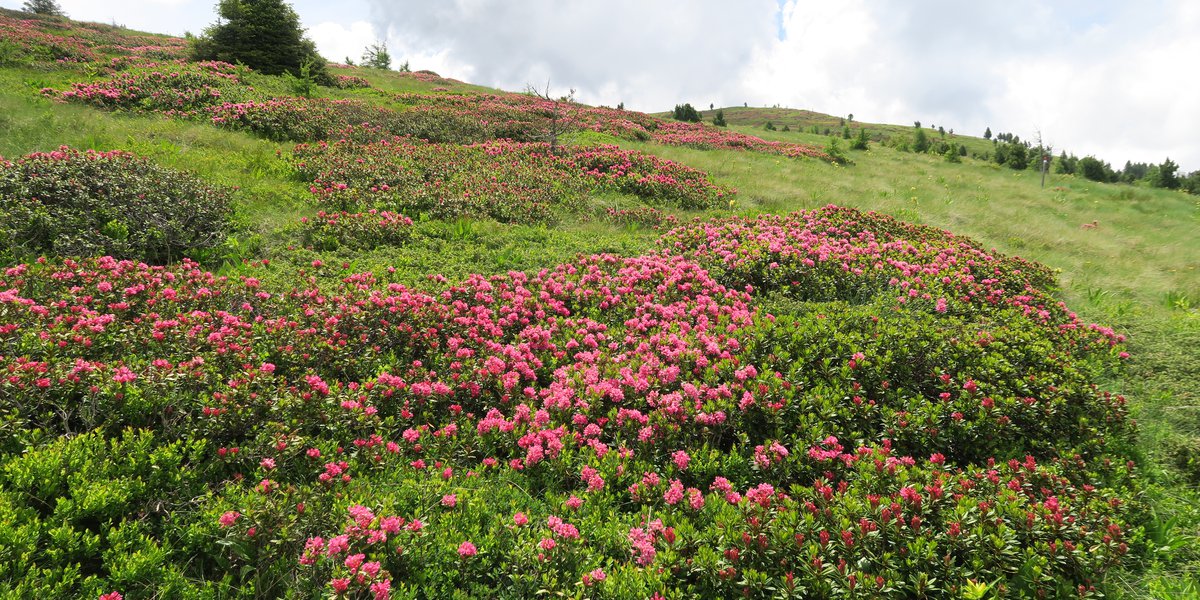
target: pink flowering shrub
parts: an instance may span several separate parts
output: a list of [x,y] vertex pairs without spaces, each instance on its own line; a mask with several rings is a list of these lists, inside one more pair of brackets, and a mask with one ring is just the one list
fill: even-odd
[[60,255],[88,256],[105,254],[162,264],[189,255],[197,257],[214,252],[224,241],[229,230],[230,202],[227,192],[211,187],[189,174],[165,169],[132,154],[121,152],[83,152],[65,147],[52,152],[30,154],[14,163],[0,162],[0,258],[22,258],[51,252]]
[[712,149],[741,150],[774,154],[795,158],[815,158],[831,162],[837,161],[819,147],[804,144],[781,142],[771,142],[746,134],[731,131],[726,128],[712,127],[699,123],[692,123],[677,121],[664,121],[654,131],[651,139],[656,143],[675,146],[684,146],[708,150]]
[[49,92],[65,101],[82,103],[105,109],[156,112],[186,115],[209,106],[229,101],[229,96],[237,96],[245,93],[235,66],[227,63],[215,62],[192,63],[177,61],[165,63],[148,63],[144,66],[121,72],[109,79],[86,83],[73,83],[70,89],[59,93]]
[[350,75],[334,75],[334,87],[341,89],[359,89],[371,87],[369,81],[362,77]]
[[447,220],[461,216],[485,216],[504,222],[534,222],[550,220],[553,207],[573,204],[586,192],[613,189],[638,196],[649,202],[691,209],[716,207],[732,191],[710,182],[703,172],[641,153],[605,146],[594,148],[571,148],[558,155],[550,152],[548,145],[498,141],[468,146],[419,143],[401,137],[367,144],[345,141],[296,146],[292,156],[298,176],[313,182],[311,189],[323,203],[348,211],[371,207],[416,216],[422,213]]
[[361,213],[336,212],[331,214],[320,210],[315,216],[302,219],[302,237],[306,245],[322,250],[333,250],[339,247],[362,250],[368,250],[381,245],[402,245],[410,237],[412,222],[410,218],[394,213],[371,209]]
[[[317,262],[291,280],[262,262],[219,276],[188,262],[162,268],[110,258],[19,263],[0,272],[0,413],[7,415],[0,441],[0,534],[31,559],[0,574],[8,588],[97,596],[136,581],[166,591],[181,580],[215,595],[406,597],[537,595],[752,597],[777,595],[893,598],[964,595],[972,581],[997,582],[1007,593],[1050,597],[1104,592],[1106,574],[1145,552],[1137,469],[1124,453],[1132,431],[1121,399],[1096,388],[1096,373],[1121,343],[1109,330],[1084,324],[1048,297],[1046,273],[1030,263],[986,253],[968,240],[857,211],[831,207],[794,215],[691,223],[662,236],[662,252],[640,257],[591,256],[535,273],[474,276],[427,291]],[[127,547],[156,557],[158,567],[136,580]]]

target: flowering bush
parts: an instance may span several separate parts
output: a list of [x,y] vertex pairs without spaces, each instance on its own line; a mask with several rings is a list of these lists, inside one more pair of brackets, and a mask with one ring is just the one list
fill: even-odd
[[804,144],[781,142],[769,142],[753,136],[732,131],[726,128],[712,127],[701,124],[676,121],[664,121],[654,132],[651,138],[654,142],[666,145],[691,147],[708,150],[714,149],[741,150],[774,154],[795,158],[809,157],[832,162],[840,162],[818,147]]
[[350,213],[346,212],[328,213],[320,210],[314,218],[304,218],[302,222],[304,243],[317,249],[332,250],[341,247],[352,249],[368,250],[381,245],[401,245],[409,238],[412,221],[402,215],[372,209],[364,213]]
[[[664,253],[634,258],[590,256],[539,273],[475,277],[426,292],[316,262],[290,286],[266,287],[274,266],[259,264],[234,277],[216,276],[188,262],[169,268],[105,259],[15,265],[0,275],[0,450],[0,533],[49,572],[10,566],[0,576],[13,589],[98,594],[123,589],[128,541],[166,566],[148,579],[161,590],[180,577],[213,594],[408,596],[576,594],[603,599],[663,595],[881,597],[960,596],[982,581],[1011,596],[1071,596],[1102,591],[1105,573],[1142,549],[1136,470],[1121,453],[1131,432],[1121,398],[1096,390],[1093,373],[1119,339],[1106,330],[1083,325],[1041,291],[1045,273],[1033,264],[984,253],[968,239],[832,206],[794,216],[686,224],[663,237]],[[96,444],[121,435],[148,450],[74,451],[94,458],[80,480],[61,465],[70,444]],[[100,565],[91,576],[70,571],[72,562]],[[79,431],[95,432],[66,442],[51,440]]]
[[63,100],[88,104],[102,108],[189,115],[193,111],[227,100],[227,96],[244,91],[234,65],[218,62],[189,63],[179,61],[172,63],[147,63],[143,66],[119,73],[112,78],[89,83],[73,83],[71,89],[58,94]]
[[400,137],[362,145],[344,140],[332,144],[298,145],[292,155],[299,176],[314,183],[311,189],[323,202],[344,210],[358,210],[366,207],[396,211],[415,216],[421,213],[448,220],[460,216],[484,216],[505,222],[535,222],[549,220],[553,206],[569,205],[585,191],[611,189],[639,196],[649,202],[689,209],[712,208],[733,191],[711,183],[703,172],[649,155],[608,146],[570,149],[557,155],[545,144],[499,141],[467,146],[417,143]]
[[362,77],[350,75],[334,75],[334,87],[341,89],[358,89],[371,87],[369,81]]
[[83,152],[65,147],[53,152],[32,154],[13,163],[0,162],[0,255],[9,259],[48,253],[79,256],[110,255],[162,264],[188,255],[197,256],[221,246],[229,230],[230,202],[227,193],[209,186],[190,175],[166,169],[125,152]]

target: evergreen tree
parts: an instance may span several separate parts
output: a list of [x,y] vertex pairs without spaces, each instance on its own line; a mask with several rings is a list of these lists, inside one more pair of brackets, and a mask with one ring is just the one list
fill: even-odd
[[1011,168],[1015,170],[1025,170],[1029,165],[1029,153],[1027,148],[1021,144],[1009,144],[1009,148],[1007,154],[1006,164]]
[[850,144],[850,149],[855,150],[867,150],[869,139],[864,128],[860,128],[857,135]]
[[1153,187],[1171,189],[1176,189],[1180,187],[1180,180],[1177,175],[1178,167],[1179,166],[1168,158],[1162,164],[1151,167],[1146,177],[1149,184]]
[[728,125],[725,119],[723,110],[717,110],[716,114],[712,122],[713,126],[725,127]]
[[26,0],[23,4],[22,10],[26,12],[42,15],[57,16],[67,16],[56,0]]
[[985,140],[991,140],[993,134],[989,127],[987,127],[985,131],[983,136]]
[[314,43],[305,36],[297,15],[291,6],[282,0],[219,0],[216,9],[221,18],[193,42],[192,55],[195,60],[216,60],[233,63],[241,63],[261,73],[275,75],[286,73],[296,76],[303,76],[319,83],[328,83],[331,79],[326,71],[326,62],[318,53]]
[[917,122],[917,127],[914,136],[912,147],[914,152],[923,153],[928,151],[931,145],[929,140],[923,129],[919,128],[919,122]]
[[1107,182],[1111,180],[1111,167],[1091,155],[1078,160],[1078,171],[1086,178],[1093,181],[1102,182]]
[[773,131],[777,129],[776,128],[771,121],[767,121],[764,127],[765,130]]
[[674,109],[674,119],[680,121],[699,123],[701,120],[700,114],[696,110],[689,102],[682,105],[676,105]]
[[390,69],[391,61],[390,54],[387,49],[384,41],[379,41],[366,47],[362,56],[361,64],[366,67],[386,70]]

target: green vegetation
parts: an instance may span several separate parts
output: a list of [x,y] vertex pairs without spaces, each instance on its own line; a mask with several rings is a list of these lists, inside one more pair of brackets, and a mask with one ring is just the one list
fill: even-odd
[[298,16],[289,4],[283,0],[219,0],[216,8],[221,20],[206,29],[203,34],[193,41],[192,55],[195,60],[212,60],[235,64],[243,64],[258,72],[269,75],[287,74],[321,82],[329,82],[324,59],[318,54],[312,41],[304,37]]
[[[544,594],[587,598],[849,596],[851,587],[870,597],[1185,597],[1197,589],[1200,461],[1200,361],[1191,350],[1200,344],[1200,208],[1169,161],[1153,176],[1164,185],[1099,183],[1071,173],[1063,152],[1043,190],[1033,173],[994,156],[1000,146],[1041,155],[1008,133],[996,142],[947,133],[912,153],[916,128],[857,123],[852,165],[837,160],[850,120],[727,107],[727,130],[502,93],[423,73],[331,67],[345,85],[313,87],[299,100],[290,81],[231,66],[182,67],[194,76],[151,97],[128,95],[121,74],[150,77],[138,54],[118,71],[99,70],[98,48],[28,34],[0,75],[0,212],[62,206],[36,223],[69,226],[104,250],[61,250],[58,231],[25,232],[0,271],[0,586],[18,597],[323,597],[336,593],[428,597]],[[173,61],[185,50],[176,40],[69,23],[61,39],[141,38],[126,45]],[[155,249],[189,228],[152,229],[191,217],[211,219],[193,230],[216,237]],[[535,140],[559,117],[574,126],[558,153]],[[29,177],[44,152],[65,152],[53,179]],[[58,256],[111,251],[164,266]],[[62,91],[117,90],[119,100],[75,101]],[[164,93],[194,105],[180,115],[160,103]],[[0,229],[32,221],[2,215]]]

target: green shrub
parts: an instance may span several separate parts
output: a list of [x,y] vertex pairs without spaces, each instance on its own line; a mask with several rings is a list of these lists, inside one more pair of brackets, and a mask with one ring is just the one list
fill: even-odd
[[64,147],[49,153],[34,153],[13,163],[0,164],[0,256],[8,260],[48,253],[66,256],[106,255],[163,264],[188,256],[204,258],[223,244],[229,231],[230,201],[228,194],[188,174],[162,168],[149,161],[124,152],[84,152]]

